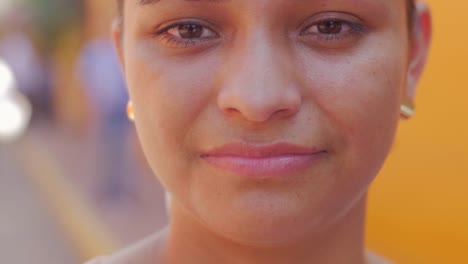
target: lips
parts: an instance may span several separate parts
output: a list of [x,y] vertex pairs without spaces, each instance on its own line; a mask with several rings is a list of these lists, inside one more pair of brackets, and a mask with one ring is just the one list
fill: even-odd
[[200,157],[210,165],[222,170],[241,176],[259,178],[282,177],[286,177],[295,175],[315,165],[327,152],[324,150],[314,147],[306,147],[288,143],[279,143],[271,145],[255,145],[244,143],[230,143],[214,149],[202,154]]

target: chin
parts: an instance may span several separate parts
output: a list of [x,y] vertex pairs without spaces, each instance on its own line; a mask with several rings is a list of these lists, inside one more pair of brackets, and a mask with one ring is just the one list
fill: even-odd
[[282,246],[296,243],[312,235],[322,233],[327,227],[327,223],[331,222],[331,218],[326,215],[326,210],[316,207],[311,206],[312,202],[304,200],[298,200],[298,196],[292,193],[287,194],[283,193],[280,194],[263,191],[252,191],[232,200],[231,206],[223,206],[224,210],[216,215],[223,217],[216,219],[211,218],[211,221],[206,221],[206,226],[222,236],[241,244],[254,246],[269,247]]

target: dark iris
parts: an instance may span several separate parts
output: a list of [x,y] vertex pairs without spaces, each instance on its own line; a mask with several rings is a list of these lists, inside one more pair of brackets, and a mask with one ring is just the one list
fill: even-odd
[[336,21],[325,21],[318,24],[318,31],[323,34],[338,34],[341,32],[342,28],[342,22]]
[[179,25],[178,29],[181,37],[187,39],[199,38],[202,36],[203,32],[203,27],[199,25],[193,24],[186,24],[184,25]]

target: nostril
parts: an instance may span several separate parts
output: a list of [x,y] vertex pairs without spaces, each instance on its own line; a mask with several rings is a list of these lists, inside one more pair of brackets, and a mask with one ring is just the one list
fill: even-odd
[[226,108],[225,111],[227,114],[236,114],[241,112],[237,109],[233,107],[228,107],[230,108]]
[[[272,119],[277,119],[288,118],[296,114],[301,107],[302,99],[297,89],[291,88],[289,92],[285,94],[285,89],[281,89],[282,93],[275,93],[275,90],[269,91],[259,91],[259,88],[256,93],[240,93],[238,89],[226,90],[218,97],[218,105],[224,114],[228,116],[233,117],[238,115],[249,121],[256,122],[265,122]],[[227,93],[227,91],[231,91],[231,93]]]
[[233,117],[238,116],[248,121],[257,123],[279,118],[288,118],[294,115],[299,111],[302,101],[302,96],[300,87],[292,80],[292,76],[281,76],[281,78],[267,78],[261,74],[253,74],[240,75],[231,80],[225,80],[216,97],[218,107],[226,116]]
[[283,118],[288,117],[295,114],[296,113],[295,109],[291,108],[285,108],[287,109],[282,109],[278,110],[271,115],[273,116],[277,116],[279,118]]
[[293,112],[289,109],[280,109],[273,113],[273,115],[278,115],[283,116],[291,114]]

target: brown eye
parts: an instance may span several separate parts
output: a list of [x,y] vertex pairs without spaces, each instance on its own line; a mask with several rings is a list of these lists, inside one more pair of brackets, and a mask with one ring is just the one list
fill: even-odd
[[198,38],[202,37],[203,31],[203,27],[199,25],[191,24],[188,24],[184,25],[179,25],[178,28],[179,34],[181,38],[188,39]]
[[326,20],[317,21],[313,24],[308,26],[300,33],[306,43],[314,47],[333,49],[338,49],[350,47],[358,43],[358,41],[367,34],[367,28],[361,24],[335,18],[325,19]]
[[157,37],[161,44],[167,47],[172,48],[181,48],[201,47],[205,46],[205,47],[211,43],[215,43],[215,40],[221,38],[216,31],[212,30],[209,26],[205,26],[201,23],[197,22],[185,21],[187,22],[181,21],[167,26],[160,30],[154,33],[154,36]]
[[343,27],[343,23],[339,21],[324,21],[317,24],[317,29],[319,33],[324,34],[332,35],[333,34],[337,34],[341,33]]
[[199,39],[212,38],[216,37],[216,33],[206,27],[203,26],[198,24],[190,23],[183,23],[181,24],[175,25],[171,27],[167,30],[167,33],[177,38],[185,40],[195,40]]
[[351,35],[355,33],[365,32],[365,28],[361,25],[349,22],[333,19],[328,19],[330,20],[325,20],[317,22],[314,24],[306,28],[307,29],[300,33],[303,35],[310,35],[332,37],[343,37]]

